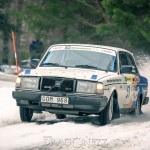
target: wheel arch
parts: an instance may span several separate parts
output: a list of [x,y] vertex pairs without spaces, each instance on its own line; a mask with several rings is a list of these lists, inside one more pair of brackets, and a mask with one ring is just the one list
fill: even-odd
[[118,100],[118,94],[116,89],[111,93],[115,95],[113,95],[114,97],[114,98]]
[[143,98],[143,94],[141,92],[138,97],[140,101],[140,107],[142,107]]
[[113,119],[121,118],[120,117],[120,109],[118,101],[118,93],[116,89],[114,89],[112,93],[113,95],[114,100],[113,105]]
[[[114,100],[118,102],[116,103],[114,103],[118,105],[119,108],[118,95],[118,93],[116,88],[114,87],[110,90],[109,99],[110,101],[110,99],[113,94],[113,98],[116,99]],[[108,102],[109,102],[109,101],[108,101]]]
[[118,93],[116,88],[115,87],[111,88],[111,89],[109,93],[109,101],[113,93],[114,99],[115,97],[118,101]]

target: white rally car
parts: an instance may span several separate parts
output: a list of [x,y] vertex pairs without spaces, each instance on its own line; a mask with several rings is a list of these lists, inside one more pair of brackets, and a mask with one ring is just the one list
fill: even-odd
[[55,45],[51,45],[39,63],[36,69],[28,69],[19,75],[16,82],[16,89],[12,92],[13,96],[16,100],[17,104],[20,108],[20,117],[23,122],[27,122],[31,121],[34,111],[47,111],[56,114],[57,118],[61,119],[65,118],[67,114],[82,115],[94,114],[99,115],[99,121],[101,125],[109,124],[112,119],[120,117],[120,113],[131,113],[138,115],[142,113],[141,109],[143,105],[148,103],[149,99],[147,96],[147,91],[148,83],[146,78],[140,75],[132,54],[128,51],[123,49],[112,47],[98,45],[76,44],[59,44]]

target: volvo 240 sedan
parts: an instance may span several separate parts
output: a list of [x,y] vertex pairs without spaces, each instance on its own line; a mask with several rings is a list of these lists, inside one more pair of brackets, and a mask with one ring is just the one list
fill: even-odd
[[149,99],[147,96],[147,92],[148,82],[146,78],[140,75],[140,74],[132,54],[128,51],[120,48],[99,45],[77,44],[59,44],[50,46],[36,68],[34,69],[28,69],[18,75],[16,82],[16,87],[12,94],[14,99],[16,99],[17,104],[20,108],[20,117],[23,122],[27,122],[31,121],[34,112],[41,111],[45,111],[56,114],[57,119],[64,119],[68,114],[75,115],[87,115],[91,114],[98,115],[100,124],[105,125],[109,123],[112,119],[119,118],[121,113],[131,113],[137,116],[142,113],[142,106],[148,103]]

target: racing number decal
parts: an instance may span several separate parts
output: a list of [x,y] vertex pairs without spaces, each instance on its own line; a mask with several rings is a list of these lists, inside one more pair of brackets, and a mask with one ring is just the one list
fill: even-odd
[[128,106],[126,106],[127,108],[130,104],[131,103],[132,104],[133,99],[132,94],[133,96],[133,90],[132,85],[133,87],[133,81],[134,75],[126,75],[125,78],[126,83],[125,88],[125,96],[124,94],[125,99],[124,104]]
[[127,88],[127,94],[126,98],[129,98],[130,96],[130,85],[128,85]]
[[128,108],[131,108],[133,104],[137,97],[138,91],[135,89],[137,89],[137,85],[140,80],[140,78],[138,76],[134,75],[132,76],[131,74],[130,76],[126,76],[126,80],[127,84],[126,88],[127,92],[126,90],[126,95],[125,100],[126,98],[125,104],[129,105],[128,106]]

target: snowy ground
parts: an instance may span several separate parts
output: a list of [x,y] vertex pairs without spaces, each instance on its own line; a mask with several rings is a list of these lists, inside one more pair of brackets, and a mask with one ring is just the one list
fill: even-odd
[[[138,117],[135,117],[127,115],[122,115],[120,119],[114,120],[108,125],[102,127],[98,125],[97,116],[79,117],[69,116],[63,120],[57,120],[54,115],[47,113],[35,115],[32,123],[21,123],[19,116],[19,111],[14,100],[11,95],[15,85],[13,82],[8,82],[0,81],[0,91],[1,101],[0,110],[0,150],[21,150],[19,149],[28,150],[55,150],[59,149],[68,150],[78,149],[91,150],[108,150],[106,149],[115,150],[117,149],[122,150],[134,150],[149,150],[150,146],[150,104],[143,106],[143,112],[145,113]],[[149,72],[148,66],[147,68],[139,71],[150,80]],[[147,94],[150,96],[150,93]]]

